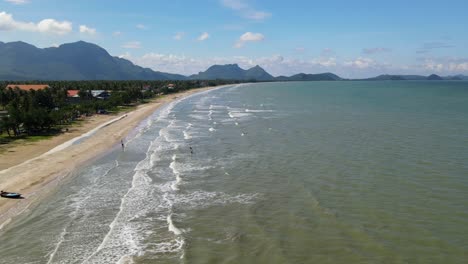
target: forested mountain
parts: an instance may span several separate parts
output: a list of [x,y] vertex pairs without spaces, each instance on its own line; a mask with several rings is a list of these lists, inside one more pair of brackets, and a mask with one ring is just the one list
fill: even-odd
[[268,73],[262,68],[258,65],[247,70],[245,70],[239,67],[238,64],[229,64],[225,65],[214,65],[208,68],[206,71],[190,76],[191,79],[217,79],[240,80],[247,80],[266,81],[270,81],[274,80],[274,77]]
[[281,81],[334,81],[343,80],[342,78],[332,73],[309,74],[302,73],[288,77],[284,76],[280,76],[276,78],[276,80]]
[[41,49],[29,44],[22,42],[0,43],[0,80],[169,80],[173,79],[182,80],[187,78],[182,75],[172,74],[154,71],[148,68],[144,68],[135,65],[130,61],[120,58],[111,56],[107,51],[97,45],[81,41],[73,43],[65,44],[58,47]]
[[432,80],[430,81],[437,80],[462,80],[462,78],[455,76],[442,77],[438,75],[434,74],[428,76],[416,75],[392,75],[384,74],[386,75],[382,75],[362,80],[381,81],[398,81],[409,80],[413,81]]

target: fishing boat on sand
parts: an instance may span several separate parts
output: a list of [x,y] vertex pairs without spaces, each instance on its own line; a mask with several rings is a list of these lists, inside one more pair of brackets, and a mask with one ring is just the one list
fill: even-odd
[[19,193],[10,192],[0,191],[0,196],[5,198],[9,198],[16,199],[22,198],[21,194]]

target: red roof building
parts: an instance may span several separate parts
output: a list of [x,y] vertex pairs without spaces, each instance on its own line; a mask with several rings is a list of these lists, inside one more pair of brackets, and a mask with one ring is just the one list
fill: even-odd
[[21,90],[28,91],[33,90],[37,91],[38,90],[43,90],[41,89],[49,88],[49,85],[45,84],[10,84],[6,86],[7,90],[9,88],[13,89],[18,88]]
[[67,90],[67,97],[76,97],[74,98],[80,97],[79,94],[79,90]]

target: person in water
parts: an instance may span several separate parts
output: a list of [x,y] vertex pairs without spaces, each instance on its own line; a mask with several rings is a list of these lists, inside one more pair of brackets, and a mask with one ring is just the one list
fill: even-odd
[[190,149],[190,153],[193,154],[193,150],[191,146],[189,147]]
[[121,142],[122,150],[124,150],[125,146],[124,147],[124,143],[122,139]]

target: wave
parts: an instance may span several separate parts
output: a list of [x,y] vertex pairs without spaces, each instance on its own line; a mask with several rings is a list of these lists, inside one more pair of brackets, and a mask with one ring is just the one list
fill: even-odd
[[268,113],[275,112],[275,110],[257,110],[245,109],[245,112],[258,113]]
[[170,232],[174,233],[176,235],[181,235],[182,233],[182,231],[174,225],[173,221],[172,220],[172,215],[174,214],[169,214],[167,217],[168,228]]

